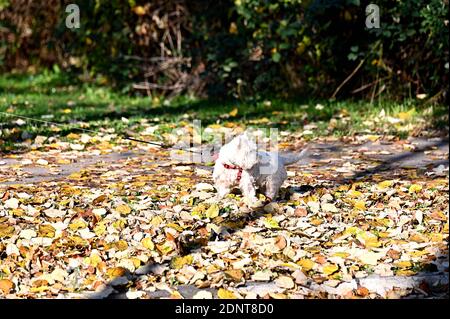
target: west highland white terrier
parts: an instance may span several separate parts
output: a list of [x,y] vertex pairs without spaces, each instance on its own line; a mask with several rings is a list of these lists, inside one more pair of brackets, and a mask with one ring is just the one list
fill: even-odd
[[213,174],[213,179],[220,199],[229,194],[233,187],[238,187],[251,206],[256,206],[260,203],[256,196],[256,188],[265,195],[268,201],[275,200],[278,194],[279,189],[287,177],[286,166],[294,163],[302,159],[307,151],[307,148],[298,154],[288,155],[282,155],[277,152],[258,151],[256,143],[250,139],[247,133],[243,133],[232,140],[221,148],[217,159],[215,163]]

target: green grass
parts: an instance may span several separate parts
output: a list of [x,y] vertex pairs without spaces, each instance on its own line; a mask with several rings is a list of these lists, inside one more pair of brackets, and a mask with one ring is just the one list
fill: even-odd
[[[185,96],[179,97],[171,101],[143,96],[131,96],[117,92],[111,88],[92,84],[83,83],[67,74],[46,71],[35,75],[0,75],[0,111],[56,122],[65,124],[59,134],[63,136],[81,125],[81,122],[87,123],[89,129],[98,129],[113,128],[120,133],[132,128],[139,131],[139,121],[143,119],[176,125],[194,119],[201,119],[203,127],[210,124],[223,124],[227,122],[244,123],[251,126],[266,127],[276,127],[287,130],[297,130],[313,126],[311,137],[329,135],[339,137],[357,134],[384,134],[395,135],[405,139],[410,133],[408,126],[413,127],[419,125],[432,129],[448,130],[446,126],[448,107],[443,105],[422,105],[416,100],[399,102],[381,101],[371,104],[365,101],[328,101],[309,99],[284,100],[276,99],[257,101],[223,101],[201,100]],[[3,138],[3,146],[19,138],[18,131],[25,131],[32,135],[50,135],[56,133],[51,131],[49,125],[28,121],[18,129],[13,118],[0,114],[0,145]],[[399,117],[402,113],[405,118],[400,124],[390,124],[386,117]],[[236,108],[238,112],[233,117],[229,113]],[[385,112],[385,118],[380,118],[380,112]],[[122,122],[123,117],[129,119],[128,123]],[[334,129],[329,129],[331,123]]]

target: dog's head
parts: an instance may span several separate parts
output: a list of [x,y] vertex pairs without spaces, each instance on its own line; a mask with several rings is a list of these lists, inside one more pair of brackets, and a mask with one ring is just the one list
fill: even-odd
[[227,146],[227,147],[222,150],[226,152],[226,156],[232,164],[236,165],[240,167],[245,170],[251,169],[257,162],[257,146],[255,142],[250,139],[248,135],[244,133],[234,138]]

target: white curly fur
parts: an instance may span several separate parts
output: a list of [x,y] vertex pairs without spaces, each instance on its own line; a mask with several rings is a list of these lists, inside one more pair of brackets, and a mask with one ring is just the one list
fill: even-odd
[[[213,179],[218,193],[218,197],[222,198],[228,194],[232,188],[238,186],[243,194],[250,203],[255,203],[258,201],[256,197],[256,187],[271,200],[275,199],[281,186],[287,177],[285,166],[296,162],[302,158],[306,151],[306,149],[297,155],[289,156],[283,156],[275,152],[258,151],[255,143],[245,133],[236,137],[227,144],[222,147],[214,166]],[[236,166],[242,168],[242,173],[240,181],[238,183],[238,169],[229,169],[224,167],[224,164]]]

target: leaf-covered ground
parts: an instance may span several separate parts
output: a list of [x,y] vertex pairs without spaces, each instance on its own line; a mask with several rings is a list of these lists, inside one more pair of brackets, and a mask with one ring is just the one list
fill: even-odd
[[[288,151],[297,151],[307,144],[312,148],[308,160],[289,167],[289,175],[278,201],[256,210],[247,209],[239,192],[217,202],[211,178],[212,168],[208,163],[200,164],[172,161],[167,150],[124,140],[112,130],[96,134],[56,134],[49,138],[38,136],[24,142],[27,152],[3,154],[0,160],[0,294],[7,298],[102,298],[121,295],[130,298],[399,298],[403,296],[442,297],[448,287],[448,137],[401,139],[395,136],[370,134],[342,137],[308,137],[305,131],[315,129],[311,126],[305,130],[281,131],[280,149]],[[139,123],[141,138],[173,143],[188,136],[183,133],[169,132],[164,124],[144,122]],[[210,124],[208,130],[238,133],[244,129],[242,124]],[[189,124],[179,122],[180,129]]]

